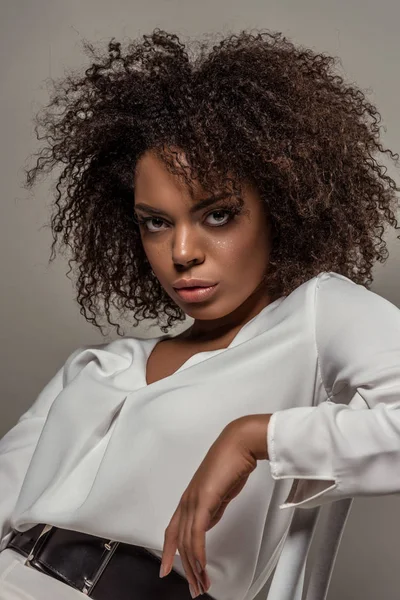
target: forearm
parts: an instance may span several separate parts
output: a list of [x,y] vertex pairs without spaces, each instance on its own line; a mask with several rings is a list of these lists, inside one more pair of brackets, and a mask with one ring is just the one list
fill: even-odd
[[238,427],[238,432],[243,443],[249,451],[252,456],[257,460],[269,460],[267,437],[268,426],[272,414],[252,414],[241,417],[232,422],[231,425]]

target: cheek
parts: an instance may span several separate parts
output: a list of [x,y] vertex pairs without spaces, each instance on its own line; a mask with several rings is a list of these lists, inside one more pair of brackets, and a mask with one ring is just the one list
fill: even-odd
[[219,271],[227,284],[236,286],[239,279],[243,284],[243,291],[250,289],[257,285],[264,272],[269,260],[269,250],[268,239],[265,232],[257,228],[253,229],[251,228],[246,231],[242,230],[241,234],[223,242],[215,245],[215,260]]
[[146,236],[142,236],[141,240],[143,249],[149,261],[152,265],[163,264],[161,263],[166,262],[166,258],[170,256],[170,248],[166,242],[162,243],[154,243],[155,241],[150,239]]
[[220,264],[236,271],[242,271],[247,269],[258,262],[265,262],[265,253],[264,246],[257,237],[248,233],[242,232],[242,234],[231,238],[231,239],[218,242],[214,245],[216,259]]

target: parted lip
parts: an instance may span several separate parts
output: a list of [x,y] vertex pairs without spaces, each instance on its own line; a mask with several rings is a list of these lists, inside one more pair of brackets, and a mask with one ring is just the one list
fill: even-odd
[[173,284],[174,289],[178,289],[190,287],[209,287],[217,284],[208,280],[200,279],[180,279]]

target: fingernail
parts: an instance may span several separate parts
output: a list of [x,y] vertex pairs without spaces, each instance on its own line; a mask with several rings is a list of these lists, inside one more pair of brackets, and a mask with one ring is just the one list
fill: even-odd
[[161,578],[165,576],[165,569],[163,564],[161,564],[159,576]]
[[199,579],[198,581],[198,586],[200,591],[200,595],[203,595],[205,592],[204,586],[203,581],[202,583]]
[[205,569],[203,569],[199,561],[197,559],[196,562],[196,568],[199,574],[198,578],[197,576],[197,580],[201,585],[201,594],[204,594],[206,590],[210,587],[210,582],[209,578]]
[[193,586],[189,583],[189,587],[190,593],[192,597],[192,598],[196,598],[199,594],[197,594],[194,590]]

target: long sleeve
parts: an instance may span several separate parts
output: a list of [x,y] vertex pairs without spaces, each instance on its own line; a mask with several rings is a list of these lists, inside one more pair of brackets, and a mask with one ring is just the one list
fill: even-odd
[[[63,388],[63,384],[65,363],[56,373],[41,391],[32,405],[19,419],[17,423],[0,441],[0,551],[5,547],[12,533],[10,519],[21,489],[24,479],[42,431],[49,411],[53,402]],[[71,360],[77,350],[66,360]]]
[[293,478],[294,482],[287,500],[280,508],[294,507],[311,508],[347,497],[383,495],[400,493],[400,310],[386,299],[338,274],[323,273],[318,277],[315,294],[315,339],[320,374],[327,399],[316,406],[292,408],[275,412],[271,418],[267,435],[271,472],[273,479]]

